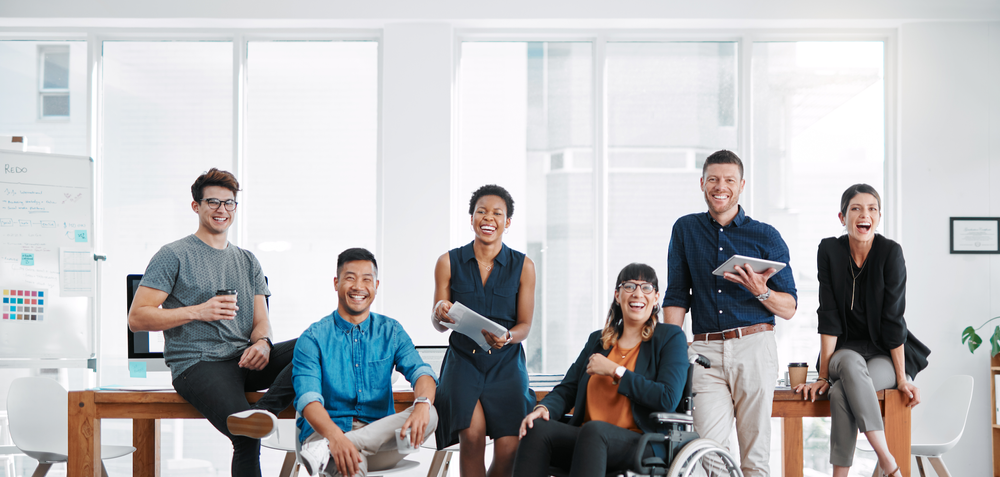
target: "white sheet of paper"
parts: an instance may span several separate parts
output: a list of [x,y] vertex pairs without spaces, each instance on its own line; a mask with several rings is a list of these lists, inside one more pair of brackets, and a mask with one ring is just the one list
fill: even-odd
[[447,315],[456,323],[451,323],[441,322],[442,325],[456,332],[463,334],[472,339],[485,351],[491,349],[482,333],[482,329],[488,331],[501,338],[507,331],[504,327],[475,312],[458,302],[454,302]]
[[95,262],[91,251],[60,248],[59,274],[60,290],[60,295],[64,297],[94,297],[94,289]]

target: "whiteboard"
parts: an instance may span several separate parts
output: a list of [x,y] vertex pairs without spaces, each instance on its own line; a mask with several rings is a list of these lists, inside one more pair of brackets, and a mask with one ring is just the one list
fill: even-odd
[[[0,295],[3,299],[0,323],[0,359],[88,359],[94,355],[93,297],[67,295],[60,292],[60,249],[78,263],[87,251],[91,260],[93,256],[93,162],[87,157],[8,151],[0,151]],[[87,279],[91,288],[96,290],[96,274],[92,273],[74,273],[74,284],[85,287]]]

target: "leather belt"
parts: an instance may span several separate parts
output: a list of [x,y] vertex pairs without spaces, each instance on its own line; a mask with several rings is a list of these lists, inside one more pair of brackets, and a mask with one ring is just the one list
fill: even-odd
[[774,329],[773,325],[766,323],[761,323],[741,328],[737,328],[720,332],[698,334],[694,336],[693,341],[714,341],[721,340],[736,339],[764,331],[770,331]]

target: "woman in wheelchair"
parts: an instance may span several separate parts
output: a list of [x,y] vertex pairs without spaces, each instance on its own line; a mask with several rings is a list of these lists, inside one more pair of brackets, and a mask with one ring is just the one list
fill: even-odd
[[[689,367],[685,334],[679,326],[656,322],[660,299],[656,274],[651,266],[632,262],[619,273],[612,303],[604,328],[592,333],[576,361],[567,371],[563,380],[522,421],[520,431],[521,440],[515,458],[514,475],[524,477],[549,475],[549,465],[568,471],[570,476],[604,476],[606,472],[627,468],[633,461],[634,450],[644,432],[656,432],[649,416],[651,412],[674,412],[680,402]],[[574,414],[565,423],[557,420],[572,409]]]

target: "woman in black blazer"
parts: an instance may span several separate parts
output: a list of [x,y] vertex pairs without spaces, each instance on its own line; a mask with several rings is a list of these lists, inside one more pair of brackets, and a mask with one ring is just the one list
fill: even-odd
[[[647,265],[634,263],[625,267],[620,273],[605,327],[591,334],[586,345],[561,382],[522,421],[520,434],[522,438],[516,454],[513,475],[520,477],[547,476],[550,464],[568,470],[571,476],[604,476],[607,471],[627,468],[642,433],[655,431],[648,414],[655,412],[674,412],[680,400],[688,369],[686,336],[679,326],[656,322],[660,299],[655,271]],[[566,424],[557,420],[572,409],[574,413]]]
[[855,184],[842,194],[840,219],[848,234],[822,240],[818,252],[818,277],[820,285],[818,317],[821,349],[818,366],[819,378],[815,383],[798,385],[794,391],[803,392],[808,400],[828,392],[831,403],[831,463],[834,467],[833,477],[846,477],[852,464],[858,429],[864,432],[877,455],[882,475],[899,476],[899,468],[887,447],[876,390],[896,388],[908,396],[911,408],[920,402],[919,389],[912,384],[912,378],[927,365],[928,349],[908,332],[904,317],[906,270],[900,244],[875,233],[881,217],[881,200],[876,190],[867,184]]

